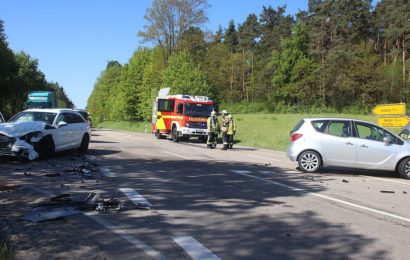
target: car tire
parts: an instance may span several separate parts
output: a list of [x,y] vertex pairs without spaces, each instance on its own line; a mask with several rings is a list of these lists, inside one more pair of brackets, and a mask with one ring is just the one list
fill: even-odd
[[55,149],[55,144],[53,139],[51,135],[46,135],[48,136],[43,137],[36,146],[38,148],[36,149],[35,149],[38,153],[40,157],[41,158],[45,158],[49,157],[54,153]]
[[81,145],[80,146],[77,150],[79,153],[84,154],[88,151],[88,148],[90,139],[88,135],[89,134],[85,134],[82,139]]
[[398,172],[401,177],[405,179],[410,179],[410,157],[406,157],[408,158],[403,159],[400,163],[398,167]]
[[172,141],[175,142],[179,142],[180,139],[179,139],[177,131],[177,128],[176,127],[172,129]]
[[320,156],[317,152],[308,150],[310,151],[304,151],[299,157],[298,161],[299,167],[303,172],[312,173],[316,172],[320,169],[322,161]]

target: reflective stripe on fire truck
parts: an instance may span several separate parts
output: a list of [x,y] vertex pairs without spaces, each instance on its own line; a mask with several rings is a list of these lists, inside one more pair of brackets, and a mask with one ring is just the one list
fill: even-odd
[[159,130],[165,130],[166,128],[164,120],[162,116],[161,112],[157,112],[157,116],[156,129]]

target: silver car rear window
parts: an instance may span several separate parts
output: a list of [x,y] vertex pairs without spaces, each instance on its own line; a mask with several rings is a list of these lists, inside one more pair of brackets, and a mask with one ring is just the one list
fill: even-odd
[[316,131],[323,133],[327,126],[329,122],[329,120],[315,120],[311,122],[312,125]]
[[290,134],[291,134],[299,130],[302,125],[303,125],[305,121],[302,119],[301,119],[291,131]]

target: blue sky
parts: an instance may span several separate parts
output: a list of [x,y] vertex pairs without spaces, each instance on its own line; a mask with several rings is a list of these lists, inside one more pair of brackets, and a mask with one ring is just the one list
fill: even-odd
[[[136,33],[143,28],[145,21],[143,17],[147,8],[151,6],[152,1],[147,0],[6,0],[0,0],[0,19],[4,21],[5,31],[10,48],[15,52],[23,51],[39,61],[39,69],[45,74],[48,81],[57,82],[62,86],[77,108],[84,108],[90,95],[97,78],[104,69],[108,61],[116,60],[123,64],[127,62],[137,48],[142,46]],[[307,10],[307,0],[300,1],[266,0],[208,0],[210,7],[207,11],[210,22],[204,26],[209,30],[216,31],[219,25],[226,29],[230,19],[234,19],[236,24],[243,22],[250,13],[260,14],[263,5],[275,7],[287,4],[287,14],[294,14],[301,10]]]

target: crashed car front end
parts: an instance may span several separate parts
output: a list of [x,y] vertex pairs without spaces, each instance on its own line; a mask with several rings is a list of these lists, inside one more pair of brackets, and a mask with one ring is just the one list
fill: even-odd
[[34,160],[38,158],[39,154],[36,150],[36,145],[47,133],[47,125],[43,122],[19,122],[15,123],[5,123],[0,126],[0,156],[12,156],[22,158],[26,158],[30,160]]

